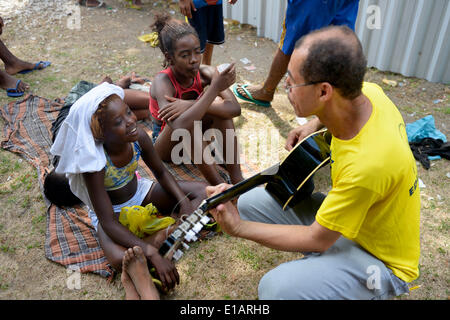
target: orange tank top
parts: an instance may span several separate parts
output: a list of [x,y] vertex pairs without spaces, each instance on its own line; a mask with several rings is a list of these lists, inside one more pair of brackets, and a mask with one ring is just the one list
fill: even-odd
[[[195,78],[193,84],[189,88],[185,88],[180,85],[177,81],[170,66],[169,67],[159,72],[167,74],[171,82],[175,89],[175,93],[174,97],[181,100],[186,93],[192,93],[196,94],[197,99],[202,94],[203,90],[200,77],[200,72],[198,72]],[[150,95],[149,109],[152,116],[156,119],[162,122],[161,131],[162,131],[166,124],[166,122],[160,119],[158,114],[159,110],[159,106],[157,101]]]

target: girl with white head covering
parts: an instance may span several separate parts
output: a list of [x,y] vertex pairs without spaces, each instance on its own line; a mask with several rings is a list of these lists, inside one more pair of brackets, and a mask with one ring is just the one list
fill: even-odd
[[[154,204],[161,214],[170,215],[176,219],[183,214],[190,214],[206,196],[204,182],[176,181],[163,164],[154,149],[150,137],[136,122],[136,116],[123,101],[124,95],[123,89],[113,84],[103,83],[84,95],[72,106],[68,115],[62,124],[51,150],[52,154],[60,157],[55,173],[65,174],[69,181],[71,191],[89,207],[89,214],[96,229],[99,241],[110,264],[117,270],[121,270],[124,253],[128,248],[140,247],[147,260],[155,267],[157,276],[167,289],[172,289],[179,281],[179,275],[173,263],[159,254],[158,250],[166,236],[166,230],[144,239],[138,238],[118,221],[118,216],[123,206]],[[157,180],[154,182],[144,178],[138,178],[135,173],[139,156],[152,171]]]

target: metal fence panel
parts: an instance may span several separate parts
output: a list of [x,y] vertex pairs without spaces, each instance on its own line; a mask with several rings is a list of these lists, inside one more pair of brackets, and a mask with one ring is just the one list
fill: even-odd
[[[362,43],[370,67],[375,67],[380,70],[396,72],[408,76],[413,76],[435,82],[450,83],[450,0],[360,0],[358,15],[355,30]],[[287,2],[286,0],[239,0],[234,6],[224,2],[224,17],[256,26],[258,36],[269,38],[278,43],[280,38]]]

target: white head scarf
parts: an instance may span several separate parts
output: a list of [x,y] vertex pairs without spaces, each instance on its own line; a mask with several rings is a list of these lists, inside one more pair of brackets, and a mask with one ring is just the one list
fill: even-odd
[[92,209],[93,208],[81,173],[101,171],[106,163],[106,158],[104,153],[103,144],[95,141],[90,126],[91,119],[101,102],[108,97],[112,95],[118,95],[122,100],[124,97],[124,90],[116,85],[106,83],[102,83],[85,94],[73,104],[67,117],[62,124],[55,140],[50,150],[51,154],[61,156],[56,170],[55,168],[56,173],[65,173],[69,180],[70,187],[73,193]]

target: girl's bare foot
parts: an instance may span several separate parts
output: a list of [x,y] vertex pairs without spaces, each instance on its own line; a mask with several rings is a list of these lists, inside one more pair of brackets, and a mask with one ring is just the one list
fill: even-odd
[[125,259],[125,256],[127,256],[127,250],[124,255],[124,257],[122,261],[122,265],[121,282],[124,288],[125,292],[125,299],[128,300],[140,300],[140,297],[132,281],[132,280],[126,271],[125,261],[128,261],[130,258]]
[[102,79],[101,83],[102,83],[106,82],[111,84],[113,83],[112,79],[108,76],[106,76]]
[[140,76],[137,76],[135,72],[132,72],[131,75],[131,82],[134,83],[145,84],[148,80],[149,79],[138,77]]
[[117,80],[115,84],[120,87],[124,89],[130,88],[129,87],[132,81],[132,76],[130,75],[125,75],[127,76],[123,76],[118,80]]
[[131,279],[137,292],[142,300],[155,300],[159,299],[159,294],[153,282],[148,269],[147,260],[143,252],[142,248],[137,246],[127,249],[124,255],[122,265],[122,273],[127,273]]

